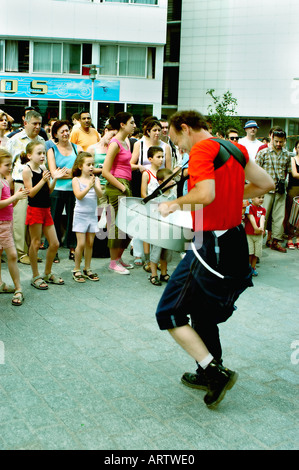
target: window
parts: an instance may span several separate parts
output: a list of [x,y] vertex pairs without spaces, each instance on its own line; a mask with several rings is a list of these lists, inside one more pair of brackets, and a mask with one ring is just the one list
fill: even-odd
[[33,72],[48,73],[56,73],[79,74],[81,73],[81,44],[56,43],[34,42],[33,59]]
[[3,65],[4,49],[4,41],[2,40],[0,40],[0,71],[3,71]]
[[7,40],[5,42],[5,72],[12,72],[29,73],[29,41]]
[[107,2],[121,3],[125,3],[142,4],[147,4],[156,5],[158,4],[158,0],[104,0],[104,2],[109,3]]
[[140,77],[155,78],[155,48],[127,46],[104,46],[104,45],[100,47],[100,62],[102,66],[99,71],[100,75],[106,75]]

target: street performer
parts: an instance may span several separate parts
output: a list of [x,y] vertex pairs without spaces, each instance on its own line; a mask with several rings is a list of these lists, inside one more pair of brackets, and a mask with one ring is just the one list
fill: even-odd
[[[209,408],[214,408],[223,398],[227,390],[231,389],[237,380],[238,374],[222,366],[222,351],[219,335],[218,324],[227,320],[236,308],[234,304],[238,297],[247,287],[252,286],[247,240],[241,221],[243,200],[264,194],[275,187],[271,177],[250,159],[244,146],[229,143],[232,150],[228,152],[226,161],[215,168],[215,163],[220,154],[221,145],[208,131],[208,127],[204,117],[196,111],[182,111],[174,114],[170,120],[170,139],[181,151],[189,153],[189,177],[187,194],[175,200],[163,203],[158,207],[163,217],[179,209],[191,208],[195,238],[192,247],[186,254],[169,280],[158,306],[156,314],[158,324],[161,330],[167,329],[176,341],[198,364],[197,374],[185,373],[181,379],[184,384],[191,387],[208,390],[203,400]],[[198,207],[202,212],[202,217],[198,217]],[[188,314],[191,318],[192,326],[189,325]],[[201,239],[201,246],[195,241]]]

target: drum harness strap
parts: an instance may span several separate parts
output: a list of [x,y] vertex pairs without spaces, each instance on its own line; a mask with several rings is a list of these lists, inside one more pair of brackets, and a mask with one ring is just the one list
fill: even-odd
[[[215,170],[219,169],[232,155],[245,169],[246,163],[245,157],[239,148],[229,141],[225,141],[221,139],[212,138],[221,145],[218,153],[214,160],[214,166]],[[141,201],[144,205],[151,200],[159,196],[172,187],[176,186],[178,182],[166,187],[166,185],[182,170],[180,168],[175,172],[168,178],[152,193]],[[204,267],[219,278],[223,279],[226,277],[219,273],[209,266],[199,254],[192,240],[191,246],[194,253],[197,258]],[[228,230],[223,230],[221,231],[211,231],[214,237],[215,243],[215,250],[217,265],[219,264],[220,258],[220,250],[218,242],[218,238],[224,234]],[[188,180],[188,176],[184,178]]]

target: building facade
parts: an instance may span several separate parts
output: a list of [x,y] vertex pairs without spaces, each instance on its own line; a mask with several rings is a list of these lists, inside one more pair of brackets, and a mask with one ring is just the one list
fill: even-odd
[[299,64],[297,60],[299,53],[299,31],[297,23],[297,14],[299,14],[299,2],[295,0],[262,0],[182,0],[180,55],[178,109],[196,109],[204,114],[208,113],[208,106],[213,103],[206,93],[208,89],[215,89],[216,96],[222,96],[228,89],[238,101],[237,111],[242,120],[255,119],[260,127],[258,136],[266,136],[272,125],[281,125],[290,137],[290,143],[299,136],[299,80]]
[[147,115],[161,115],[164,46],[166,41],[167,0],[45,0],[41,2],[37,0],[2,0],[1,5],[0,58],[0,108],[5,110],[20,124],[24,106],[32,105],[42,114],[44,123],[54,116],[63,119],[70,119],[73,113],[84,109],[91,112],[94,126],[100,130],[108,117],[124,110],[132,113],[138,125]]

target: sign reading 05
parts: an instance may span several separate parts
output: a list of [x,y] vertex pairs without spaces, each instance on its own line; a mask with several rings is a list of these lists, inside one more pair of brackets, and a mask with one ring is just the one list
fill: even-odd
[[109,81],[105,80],[95,80],[93,88],[92,83],[89,78],[48,77],[26,76],[0,75],[0,97],[4,98],[8,97],[13,98],[30,99],[35,98],[39,99],[43,98],[49,100],[89,100],[93,99],[101,101],[119,101],[120,87],[120,80]]
[[[9,78],[3,78],[0,82],[0,92],[3,93],[17,93],[18,91],[18,80]],[[48,90],[47,81],[33,80],[30,83],[30,87],[32,95],[33,94],[44,94],[48,93]]]

